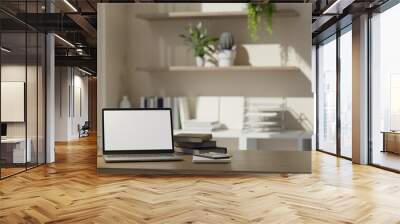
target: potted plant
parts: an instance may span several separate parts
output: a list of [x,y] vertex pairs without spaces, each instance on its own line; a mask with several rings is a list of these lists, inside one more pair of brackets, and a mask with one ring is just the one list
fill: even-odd
[[232,66],[236,55],[234,38],[233,37],[232,33],[228,32],[223,32],[220,37],[218,47],[219,47],[218,58],[218,65],[221,67],[225,67]]
[[204,57],[207,55],[211,57],[213,57],[213,53],[215,52],[215,48],[214,46],[215,44],[218,40],[218,38],[210,37],[208,34],[207,29],[203,28],[201,22],[200,22],[195,26],[189,25],[187,29],[188,34],[181,34],[180,37],[182,37],[187,45],[188,45],[193,49],[194,55],[196,58],[196,65],[199,66],[204,66],[205,62],[205,61]]
[[264,20],[265,18],[265,28],[267,32],[267,33],[271,34],[272,32],[272,21],[273,13],[274,15],[276,9],[275,4],[271,3],[270,0],[265,0],[261,2],[252,2],[248,3],[248,28],[250,32],[250,36],[253,41],[257,41],[259,38],[258,31],[259,25],[263,18]]

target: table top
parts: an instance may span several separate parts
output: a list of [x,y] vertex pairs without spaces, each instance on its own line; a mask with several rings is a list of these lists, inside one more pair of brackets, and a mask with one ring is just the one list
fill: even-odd
[[1,139],[1,143],[9,143],[13,144],[18,143],[25,142],[25,140],[29,140],[28,141],[31,139],[27,138],[29,139],[21,138],[4,138],[6,139]]
[[400,135],[400,131],[381,131],[381,133],[386,134],[396,134]]
[[273,151],[251,150],[247,150],[245,151],[236,151],[230,152],[232,159],[230,163],[205,163],[207,164],[192,163],[192,155],[183,155],[183,161],[144,162],[132,162],[110,163],[106,163],[101,155],[98,155],[97,160],[97,169],[99,173],[135,174],[207,174],[246,173],[311,173],[311,151]]

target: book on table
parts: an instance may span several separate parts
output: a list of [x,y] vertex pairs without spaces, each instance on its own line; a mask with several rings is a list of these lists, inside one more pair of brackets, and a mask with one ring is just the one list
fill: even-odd
[[227,148],[225,147],[221,147],[203,148],[181,148],[179,147],[175,149],[176,152],[185,154],[192,155],[204,153],[214,152],[217,153],[227,153]]
[[212,138],[212,134],[177,134],[179,135],[175,135],[174,138],[175,143],[183,143],[181,142],[188,143],[201,143],[206,141],[210,141]]
[[176,142],[175,145],[176,147],[185,148],[209,148],[216,147],[216,141],[210,140],[209,141],[205,141],[200,143],[196,142]]
[[199,156],[193,155],[192,162],[195,163],[229,163],[231,162],[231,158],[215,159],[208,158]]

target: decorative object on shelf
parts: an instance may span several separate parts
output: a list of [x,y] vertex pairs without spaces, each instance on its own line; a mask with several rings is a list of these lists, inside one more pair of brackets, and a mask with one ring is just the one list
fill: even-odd
[[266,132],[281,131],[285,129],[284,122],[285,124],[285,113],[287,110],[287,103],[285,98],[279,98],[281,97],[273,98],[268,97],[264,98],[252,97],[246,99],[245,113],[243,130],[246,132]]
[[221,67],[228,67],[233,65],[236,54],[235,44],[234,39],[232,33],[228,32],[223,32],[220,37],[219,40],[219,44],[218,61],[218,65]]
[[250,32],[251,39],[256,42],[259,38],[259,26],[262,21],[262,18],[265,18],[265,28],[267,32],[267,33],[271,34],[272,32],[272,19],[274,12],[275,14],[276,9],[275,5],[269,0],[265,0],[261,2],[254,2],[248,3],[248,28]]
[[218,67],[218,62],[217,57],[218,59],[217,51],[213,45],[212,47],[214,48],[214,52],[209,55],[205,55],[204,58],[205,62],[204,67]]
[[205,65],[205,58],[200,56],[196,56],[195,61],[196,59],[196,66],[201,67]]
[[187,27],[188,34],[181,34],[180,37],[182,37],[187,45],[188,45],[192,48],[194,52],[194,56],[196,57],[196,65],[199,66],[204,66],[205,62],[205,56],[213,57],[213,53],[215,53],[215,45],[219,38],[215,38],[208,35],[207,29],[203,27],[201,22],[200,22],[195,26],[189,25],[188,29]]
[[186,97],[178,97],[158,96],[141,96],[140,99],[140,108],[171,108],[172,112],[172,116],[173,128],[177,130],[182,128],[183,121],[188,120],[189,118],[189,113],[188,98]]
[[124,95],[122,98],[121,102],[120,103],[120,108],[131,108],[131,104],[129,100],[128,96]]

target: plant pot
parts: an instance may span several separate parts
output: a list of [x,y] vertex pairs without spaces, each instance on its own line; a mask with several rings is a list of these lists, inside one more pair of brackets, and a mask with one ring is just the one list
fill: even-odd
[[219,67],[226,67],[233,66],[235,57],[236,55],[236,51],[234,50],[221,50],[218,54],[218,63]]
[[204,57],[196,56],[196,65],[199,67],[201,67],[205,65],[205,61]]
[[211,56],[209,55],[205,55],[204,58],[205,62],[204,66],[207,67],[217,67],[218,65],[217,55],[216,53]]

